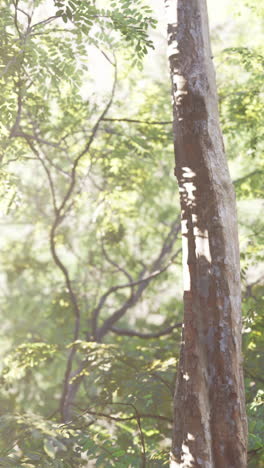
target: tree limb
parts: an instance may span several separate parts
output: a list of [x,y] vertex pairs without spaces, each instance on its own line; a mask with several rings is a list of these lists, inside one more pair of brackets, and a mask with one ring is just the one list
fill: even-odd
[[[89,151],[97,133],[97,131],[102,120],[110,108],[113,101],[116,86],[117,76],[116,66],[113,85],[111,95],[109,100],[103,111],[98,118],[92,130],[92,132],[88,141],[84,148],[74,161],[71,173],[71,181],[68,189],[59,207],[50,232],[50,246],[53,259],[58,268],[60,269],[64,276],[67,288],[69,292],[70,298],[73,308],[75,319],[73,341],[77,341],[79,337],[80,325],[80,310],[78,305],[77,298],[74,292],[68,271],[60,259],[57,253],[55,240],[56,236],[56,231],[66,214],[65,207],[73,192],[76,182],[76,171],[79,163],[85,154]],[[69,412],[71,400],[67,397],[70,390],[71,384],[70,384],[73,361],[76,353],[76,348],[74,345],[70,351],[68,358],[64,379],[63,389],[60,407],[61,414],[63,421],[67,420],[69,416]]]
[[70,197],[74,189],[76,181],[76,171],[81,160],[89,151],[92,144],[94,140],[101,122],[107,113],[112,104],[116,87],[117,77],[117,67],[115,66],[114,80],[111,95],[109,100],[106,106],[101,114],[98,118],[93,128],[89,139],[83,149],[74,161],[71,173],[71,182],[67,192],[66,193],[59,209],[60,214],[62,213],[64,208]]
[[110,121],[134,123],[152,125],[172,125],[173,122],[171,121],[147,121],[134,119],[124,118],[105,118],[102,120],[106,121]]
[[[140,279],[134,282],[112,287],[102,296],[97,307],[94,310],[92,314],[92,324],[93,336],[95,336],[100,342],[103,337],[112,327],[126,312],[130,308],[137,302],[148,285],[150,281],[165,271],[171,264],[175,257],[180,253],[181,249],[178,250],[173,256],[169,263],[163,268],[161,266],[165,257],[171,252],[180,231],[180,227],[179,216],[174,223],[172,223],[171,229],[166,237],[159,254],[155,261],[153,263],[151,269],[152,273],[147,278],[143,278],[139,275]],[[135,292],[131,291],[130,297],[126,300],[124,304],[109,317],[105,320],[102,326],[97,331],[97,325],[100,312],[108,296],[117,290],[129,287],[131,288],[135,286],[139,286]],[[144,268],[142,274],[146,273]]]
[[46,164],[44,159],[42,158],[40,154],[34,146],[33,144],[27,136],[24,136],[28,144],[32,151],[40,162],[47,176],[50,188],[53,205],[54,211],[56,214],[58,210],[57,205],[55,189],[52,177],[49,169]]
[[112,327],[111,326],[110,331],[116,334],[121,336],[125,336],[138,337],[144,339],[149,339],[156,338],[170,334],[175,328],[179,328],[183,326],[181,322],[170,326],[163,330],[158,332],[149,333],[145,333],[139,332],[135,330]]
[[125,268],[122,267],[112,260],[107,252],[102,238],[102,251],[104,256],[108,263],[115,267],[118,271],[122,272],[127,278],[130,283],[134,282],[132,277]]
[[[94,310],[92,315],[93,333],[95,333],[95,336],[102,338],[116,321],[123,316],[127,309],[137,302],[143,291],[149,283],[149,282],[157,277],[161,274],[168,269],[172,262],[170,261],[165,267],[160,270],[155,271],[147,277],[139,280],[121,285],[114,286],[109,289],[101,298],[98,305]],[[97,333],[97,323],[100,312],[108,297],[113,293],[119,290],[127,288],[132,288],[136,286],[141,286],[135,294],[131,293],[131,295],[128,300],[124,303],[122,307],[113,313],[112,316],[105,320],[105,321],[101,328],[99,333]]]
[[257,169],[237,179],[233,180],[233,183],[235,186],[238,185],[249,178],[255,175],[262,175],[264,173],[264,169]]
[[[9,136],[16,137],[21,137],[27,139],[31,139],[36,141],[41,144],[47,145],[61,150],[64,150],[60,145],[54,142],[51,142],[47,140],[40,138],[37,136],[26,133],[22,131],[15,131],[13,130],[11,135]],[[16,124],[15,125],[16,127]]]

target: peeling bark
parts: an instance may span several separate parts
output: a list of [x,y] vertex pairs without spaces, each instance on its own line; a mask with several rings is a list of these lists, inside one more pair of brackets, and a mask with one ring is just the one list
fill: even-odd
[[206,0],[165,0],[168,16],[168,50],[172,84],[176,168],[175,173],[178,180],[181,201],[184,291],[184,320],[181,353],[175,394],[174,415],[174,426],[171,467],[234,468],[246,468],[247,427],[242,370],[240,272],[235,195],[228,169],[219,122],[216,86],[210,43]]

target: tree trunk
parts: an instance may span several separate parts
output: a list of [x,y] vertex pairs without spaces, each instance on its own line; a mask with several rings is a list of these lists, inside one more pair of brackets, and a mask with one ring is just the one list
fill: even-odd
[[242,370],[240,272],[235,196],[227,165],[219,122],[216,86],[210,44],[206,0],[165,0],[168,13],[168,46],[172,83],[176,166],[175,171],[178,181],[181,199],[184,289],[184,322],[181,353],[175,394],[173,439],[171,467],[234,468],[246,468],[247,431]]

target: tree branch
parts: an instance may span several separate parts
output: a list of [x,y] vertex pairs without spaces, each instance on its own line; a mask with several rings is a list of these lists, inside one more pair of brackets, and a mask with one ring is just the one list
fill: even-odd
[[170,334],[175,328],[179,328],[183,326],[181,322],[170,326],[163,330],[158,332],[148,333],[137,332],[136,330],[118,328],[114,327],[110,327],[110,331],[116,334],[121,336],[125,336],[138,337],[144,339],[149,339],[156,338]]
[[[115,421],[130,421],[136,419],[135,416],[123,417],[113,416],[105,413],[94,411],[88,410],[84,410],[84,414],[90,414],[94,416],[104,417]],[[140,414],[140,418],[146,418],[155,419],[172,423],[172,419],[165,416],[160,415],[146,414]]]
[[[11,136],[20,136],[24,138],[41,163],[47,175],[51,189],[55,218],[50,231],[50,249],[55,264],[61,271],[64,277],[66,285],[73,308],[75,319],[73,341],[77,341],[79,336],[80,326],[80,318],[81,314],[78,304],[77,297],[74,291],[68,270],[57,254],[55,238],[57,229],[65,217],[66,214],[65,207],[73,192],[76,182],[76,171],[79,163],[82,158],[89,150],[93,142],[102,119],[106,114],[112,104],[116,85],[117,77],[115,67],[115,73],[111,96],[106,106],[94,125],[90,138],[84,148],[74,161],[70,176],[71,180],[69,187],[59,207],[57,205],[54,187],[50,172],[41,156],[32,143],[31,139],[38,140],[37,136],[28,135],[21,132],[19,135],[15,133],[19,124],[21,113],[22,100],[21,99],[21,94],[18,95],[18,111],[16,121],[11,132]],[[69,353],[64,379],[60,408],[61,416],[63,421],[67,420],[69,415],[69,404],[67,396],[69,391],[73,361],[76,353],[76,349],[73,345]],[[44,143],[43,140],[39,143]]]
[[[157,277],[161,274],[168,269],[172,262],[170,261],[165,267],[160,270],[154,272],[147,277],[139,280],[121,285],[114,286],[109,289],[101,298],[98,305],[94,310],[92,316],[93,332],[98,339],[98,335],[101,339],[111,327],[125,312],[129,307],[136,302],[149,282]],[[113,313],[112,316],[105,320],[104,324],[100,329],[99,336],[97,330],[97,325],[99,314],[108,297],[113,293],[119,290],[127,288],[132,288],[140,285],[144,285],[143,290],[141,287],[139,295],[139,289],[134,295],[132,290],[132,294],[122,307]]]
[[148,121],[134,119],[124,118],[105,118],[102,120],[106,121],[110,121],[115,122],[113,121],[119,122],[123,122],[134,123],[152,125],[172,125],[173,122],[171,121]]
[[[9,136],[16,137],[22,137],[22,138],[35,140],[37,142],[41,144],[47,145],[61,150],[64,150],[60,145],[54,142],[51,142],[47,140],[40,138],[37,136],[26,133],[22,131],[17,131],[13,130],[11,135]],[[16,128],[16,123],[14,127]]]
[[44,160],[40,155],[40,154],[34,146],[30,139],[25,136],[24,137],[32,151],[40,162],[43,168],[46,173],[48,180],[50,188],[53,205],[54,210],[55,214],[56,214],[58,210],[57,205],[55,189],[52,177],[49,169],[46,165],[45,161]]
[[71,182],[67,192],[66,193],[59,209],[60,214],[61,214],[73,191],[75,186],[76,180],[76,171],[81,160],[89,151],[92,144],[94,140],[101,122],[107,113],[112,104],[116,87],[117,77],[117,68],[115,64],[114,81],[110,98],[106,106],[101,114],[98,118],[93,128],[89,139],[87,143],[83,149],[74,161],[71,173]]
[[132,277],[125,268],[122,267],[112,260],[107,252],[102,238],[102,251],[104,256],[108,263],[115,267],[118,271],[122,272],[127,278],[130,283],[134,282]]
[[[170,231],[166,237],[159,254],[155,261],[153,263],[151,268],[152,272],[148,277],[142,279],[140,274],[140,279],[134,282],[112,287],[102,296],[97,307],[94,310],[92,314],[92,324],[93,336],[100,342],[103,337],[112,327],[126,312],[130,308],[137,302],[148,285],[150,281],[158,276],[165,271],[171,264],[174,259],[181,251],[181,249],[178,250],[167,265],[163,269],[161,266],[165,257],[171,252],[180,231],[180,227],[179,216],[176,221],[172,225]],[[109,295],[117,291],[117,290],[134,286],[138,286],[136,292],[131,291],[130,296],[123,305],[104,321],[103,325],[97,331],[97,325],[100,312]],[[144,268],[143,273],[144,275],[145,270]]]
[[[80,310],[78,305],[77,298],[74,292],[68,271],[60,259],[57,253],[55,240],[56,236],[56,230],[66,216],[65,207],[74,190],[76,182],[76,171],[79,163],[85,154],[89,151],[97,133],[97,131],[102,120],[108,111],[112,104],[116,86],[117,76],[116,66],[115,69],[114,81],[110,98],[106,106],[94,125],[90,138],[84,148],[74,161],[71,173],[71,181],[68,189],[57,211],[50,233],[50,246],[53,259],[58,268],[60,269],[64,277],[67,288],[69,292],[70,298],[73,308],[75,319],[73,341],[77,341],[79,337],[80,325]],[[70,381],[73,362],[76,352],[76,348],[74,345],[70,351],[68,358],[64,379],[63,390],[61,400],[60,409],[63,422],[68,419],[71,400],[68,396],[71,386]]]
[[[77,341],[79,337],[80,323],[80,315],[81,315],[77,300],[77,298],[73,289],[68,270],[67,269],[60,259],[57,253],[56,248],[55,238],[56,234],[56,229],[59,223],[59,213],[57,210],[57,215],[51,229],[50,236],[50,247],[52,256],[54,261],[57,266],[61,271],[65,279],[66,286],[69,293],[71,303],[72,303],[75,319],[73,341]],[[74,357],[76,353],[76,348],[77,347],[73,346],[69,353],[64,379],[62,395],[61,399],[60,408],[61,416],[63,421],[67,420],[68,416],[68,411],[69,409],[66,403],[70,378],[72,367]]]
[[141,451],[142,463],[141,468],[146,468],[146,450],[144,434],[142,429],[141,422],[141,416],[137,409],[135,405],[131,403],[125,404],[127,403],[116,403],[116,404],[125,406],[129,406],[133,408],[134,414],[134,418],[136,419],[139,431],[141,446]]
[[18,6],[19,0],[14,0],[13,3],[13,4],[15,8],[14,22],[15,24],[16,29],[21,40],[22,37],[22,34],[19,28],[18,23]]
[[264,169],[257,169],[237,179],[233,180],[233,184],[236,185],[238,185],[249,178],[255,175],[262,175],[264,173]]
[[[92,410],[88,408],[85,409],[78,406],[72,403],[71,406],[76,406],[83,413],[73,418],[72,420],[61,425],[64,426],[64,427],[71,424],[76,420],[80,419],[81,418],[87,414],[94,416],[104,417],[118,422],[119,421],[130,421],[136,419],[135,415],[124,417],[114,416],[106,413],[95,411]],[[172,418],[166,417],[168,416],[159,415],[148,413],[140,413],[140,418],[150,419],[154,419],[171,423],[173,422]],[[135,406],[133,404],[120,402],[112,402],[111,405],[131,407],[135,410]]]
[[52,16],[44,20],[39,22],[32,25],[31,29],[32,31],[37,27],[41,25],[45,25],[48,24],[53,21],[60,18],[60,16]]
[[[22,85],[20,79],[19,79],[17,83],[18,88],[17,99],[17,110],[15,122],[10,131],[10,138],[16,136],[16,132],[19,127],[20,119],[21,119],[22,109],[23,98],[22,97]],[[23,54],[22,57],[21,62],[22,64],[23,58]]]

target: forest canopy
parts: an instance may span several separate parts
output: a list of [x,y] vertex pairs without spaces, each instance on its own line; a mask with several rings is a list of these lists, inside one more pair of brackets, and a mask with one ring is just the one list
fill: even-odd
[[[166,23],[163,1],[154,0],[114,0],[110,1],[62,0],[1,0],[0,78],[2,91],[0,98],[1,165],[0,169],[1,253],[1,362],[0,467],[133,467],[168,467],[171,441],[172,405],[183,318],[179,195],[174,173],[171,92],[166,50]],[[248,467],[264,467],[263,436],[263,308],[264,304],[263,247],[263,135],[263,8],[257,0],[226,2],[221,8],[216,0],[210,0],[209,6],[214,63],[216,70],[221,124],[229,166],[237,198],[241,260],[244,371],[249,432]]]

